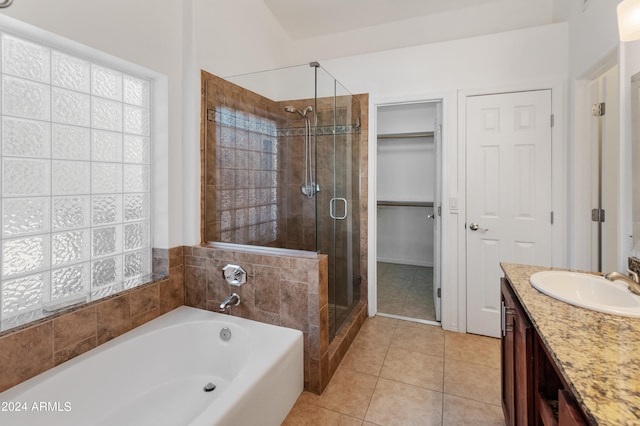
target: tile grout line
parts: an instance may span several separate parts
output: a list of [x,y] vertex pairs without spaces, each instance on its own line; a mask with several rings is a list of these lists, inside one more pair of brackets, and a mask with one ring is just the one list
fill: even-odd
[[372,400],[378,386],[383,368],[386,361],[392,344],[398,328],[399,320],[394,320],[393,334],[387,346],[380,370],[376,377],[376,382],[373,388],[373,391],[369,399],[362,421],[363,423],[368,420],[366,420],[367,415],[370,408]]

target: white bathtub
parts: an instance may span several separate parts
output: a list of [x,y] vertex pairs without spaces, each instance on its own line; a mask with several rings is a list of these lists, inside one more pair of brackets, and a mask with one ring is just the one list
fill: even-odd
[[[280,425],[303,389],[303,339],[301,331],[284,328],[183,306],[0,394],[0,425],[66,425],[119,425],[194,425]],[[224,342],[219,333],[225,327],[231,331],[231,340]],[[215,384],[216,389],[208,393],[202,389],[209,383]]]

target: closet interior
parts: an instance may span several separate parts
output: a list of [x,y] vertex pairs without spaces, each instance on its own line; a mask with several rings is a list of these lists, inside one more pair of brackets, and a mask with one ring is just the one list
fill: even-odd
[[377,106],[377,188],[376,193],[377,211],[377,314],[424,322],[440,322],[439,243],[439,186],[441,127],[441,102],[415,102],[409,103]]

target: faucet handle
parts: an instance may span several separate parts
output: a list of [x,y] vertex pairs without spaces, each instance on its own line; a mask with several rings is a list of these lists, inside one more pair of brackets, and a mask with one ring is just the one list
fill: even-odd
[[640,282],[640,278],[637,272],[633,271],[629,269],[627,269],[627,271],[631,278],[637,283],[639,283]]

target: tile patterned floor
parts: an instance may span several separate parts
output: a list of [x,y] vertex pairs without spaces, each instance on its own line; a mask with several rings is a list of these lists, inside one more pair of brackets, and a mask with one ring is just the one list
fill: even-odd
[[378,312],[411,318],[436,321],[433,295],[433,268],[425,267],[378,262],[377,269]]
[[480,426],[505,425],[500,404],[500,365],[499,340],[480,336],[443,331],[440,327],[382,317],[368,318],[323,394],[319,395],[305,392],[301,395],[283,424],[287,426],[315,425],[320,426],[373,426],[377,425],[418,426],[440,425],[447,426]]

